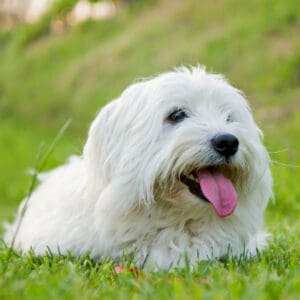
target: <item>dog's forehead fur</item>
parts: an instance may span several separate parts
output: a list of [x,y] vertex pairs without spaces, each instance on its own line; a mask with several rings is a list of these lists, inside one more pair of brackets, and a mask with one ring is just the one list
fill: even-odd
[[191,111],[199,116],[203,110],[206,116],[211,112],[213,115],[217,112],[222,113],[227,113],[236,112],[237,117],[242,114],[249,115],[250,111],[249,107],[242,93],[227,82],[224,77],[220,75],[207,73],[204,68],[198,67],[190,69],[182,67],[176,69],[172,72],[164,73],[156,77],[144,80],[132,85],[124,91],[119,100],[131,105],[132,109],[136,108],[139,113],[145,111],[155,113],[157,117],[163,118],[173,109],[182,107]]

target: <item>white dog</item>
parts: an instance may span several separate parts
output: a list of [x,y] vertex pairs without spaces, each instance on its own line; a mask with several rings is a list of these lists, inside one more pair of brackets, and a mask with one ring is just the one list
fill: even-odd
[[[134,253],[138,263],[161,268],[184,265],[187,257],[192,267],[200,259],[220,258],[230,252],[234,255],[255,255],[257,249],[265,248],[267,234],[261,233],[266,205],[272,193],[272,179],[269,168],[269,157],[262,143],[262,134],[253,119],[246,101],[241,93],[225,81],[221,75],[207,74],[201,66],[189,69],[183,67],[154,78],[133,84],[123,92],[121,96],[103,108],[92,123],[82,157],[70,159],[68,163],[51,171],[44,176],[40,185],[32,195],[16,236],[14,247],[19,250],[27,251],[32,247],[36,254],[42,254],[50,250],[54,253],[66,254],[69,250],[74,257],[89,253],[92,258],[111,257],[116,260],[126,253]],[[21,214],[22,204],[15,224],[8,226],[5,239],[8,244],[12,242]]]

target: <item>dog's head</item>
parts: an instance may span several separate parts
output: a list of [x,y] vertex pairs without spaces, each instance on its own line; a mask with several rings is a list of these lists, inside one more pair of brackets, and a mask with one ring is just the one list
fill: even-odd
[[230,85],[219,75],[207,74],[203,68],[198,67],[193,69],[181,68],[132,85],[124,91],[120,97],[103,108],[91,126],[87,143],[84,150],[84,157],[88,164],[90,173],[104,187],[114,183],[116,189],[125,189],[123,195],[129,195],[134,201],[148,205],[156,201],[162,201],[163,197],[178,199],[205,204],[209,202],[219,216],[223,217],[233,213],[239,198],[257,188],[263,179],[266,193],[270,193],[271,179],[264,179],[265,174],[269,175],[269,157],[262,144],[262,134],[252,118],[251,112],[245,99],[239,91]]

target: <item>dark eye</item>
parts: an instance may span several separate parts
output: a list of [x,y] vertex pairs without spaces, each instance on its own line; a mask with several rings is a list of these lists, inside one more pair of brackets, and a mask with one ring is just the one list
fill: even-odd
[[229,114],[227,117],[226,122],[229,122],[227,123],[232,122],[232,116]]
[[181,109],[177,109],[173,111],[167,118],[167,120],[173,123],[178,123],[182,121],[183,120],[188,117],[185,111]]

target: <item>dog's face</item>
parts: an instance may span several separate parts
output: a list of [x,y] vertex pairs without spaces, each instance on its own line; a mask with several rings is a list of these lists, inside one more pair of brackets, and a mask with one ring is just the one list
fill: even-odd
[[185,69],[161,75],[153,79],[132,85],[117,99],[103,109],[93,123],[85,149],[85,155],[105,186],[115,182],[129,190],[133,198],[146,204],[172,198],[177,201],[198,203],[202,205],[210,204],[221,218],[233,213],[242,194],[250,193],[252,186],[268,169],[268,156],[261,142],[261,134],[252,117],[246,101],[241,93],[227,83],[222,77],[205,73],[204,69],[196,68],[190,71]]

